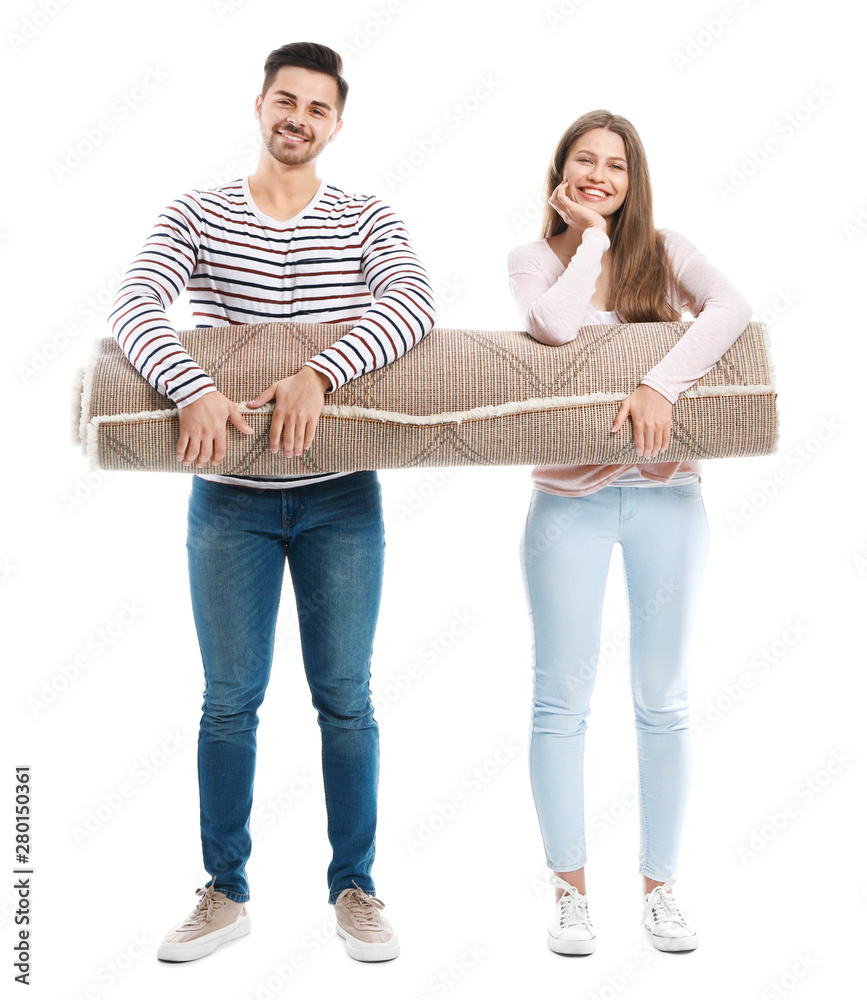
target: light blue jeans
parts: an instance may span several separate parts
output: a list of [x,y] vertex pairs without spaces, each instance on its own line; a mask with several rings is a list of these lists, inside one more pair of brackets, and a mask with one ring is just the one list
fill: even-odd
[[662,882],[676,873],[691,774],[687,663],[692,618],[707,557],[709,529],[698,481],[674,487],[607,487],[583,497],[562,497],[537,490],[533,493],[522,546],[524,579],[534,635],[534,698],[529,760],[531,784],[549,869],[566,872],[582,868],[586,862],[583,773],[585,734],[599,656],[603,599],[613,545],[621,543],[629,603],[630,672],[637,736],[640,838],[639,873]]

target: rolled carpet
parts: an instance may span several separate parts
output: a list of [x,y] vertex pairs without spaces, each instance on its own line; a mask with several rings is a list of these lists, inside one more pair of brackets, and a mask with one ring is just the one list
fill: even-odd
[[[349,331],[349,324],[270,323],[204,328],[178,332],[181,342],[222,393],[237,403],[256,434],[244,436],[229,424],[227,456],[220,466],[188,467],[175,459],[178,424],[177,409],[136,371],[113,338],[98,339],[90,365],[78,371],[74,391],[74,437],[94,465],[102,469],[264,475],[436,466],[563,464],[630,464],[661,460],[639,458],[633,448],[631,420],[615,435],[608,431],[621,402],[680,339],[689,323],[668,322],[583,327],[577,340],[557,348],[540,344],[524,332],[434,328],[417,347],[392,364],[354,379],[327,396],[312,447],[300,457],[288,458],[269,451],[270,404],[257,410],[243,404],[274,382],[295,372],[308,359]],[[752,321],[721,360],[674,404],[671,439],[664,461],[772,454],[778,439],[776,400],[766,329]]]

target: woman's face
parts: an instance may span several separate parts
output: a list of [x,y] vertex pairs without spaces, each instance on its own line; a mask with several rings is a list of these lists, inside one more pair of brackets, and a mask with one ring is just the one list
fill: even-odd
[[563,176],[567,182],[567,193],[572,199],[588,206],[603,216],[609,216],[618,211],[625,201],[628,185],[628,176],[625,144],[619,134],[603,128],[594,128],[578,137],[571,147],[564,163]]

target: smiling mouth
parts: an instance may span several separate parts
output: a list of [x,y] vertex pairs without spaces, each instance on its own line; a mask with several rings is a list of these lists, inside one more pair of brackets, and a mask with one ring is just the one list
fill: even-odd
[[591,187],[586,187],[582,188],[578,188],[579,192],[587,197],[591,197],[599,200],[610,197],[609,193],[597,188]]
[[278,129],[277,134],[288,141],[298,143],[307,142],[308,140],[299,134],[290,132],[283,131]]

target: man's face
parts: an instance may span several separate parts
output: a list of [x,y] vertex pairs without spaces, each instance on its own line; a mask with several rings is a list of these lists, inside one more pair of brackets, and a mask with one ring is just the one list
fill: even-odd
[[330,76],[298,67],[282,67],[277,73],[267,92],[257,96],[255,108],[264,145],[275,159],[289,166],[298,166],[315,160],[327,144],[335,138],[342,125],[337,109],[338,91],[336,81]]

